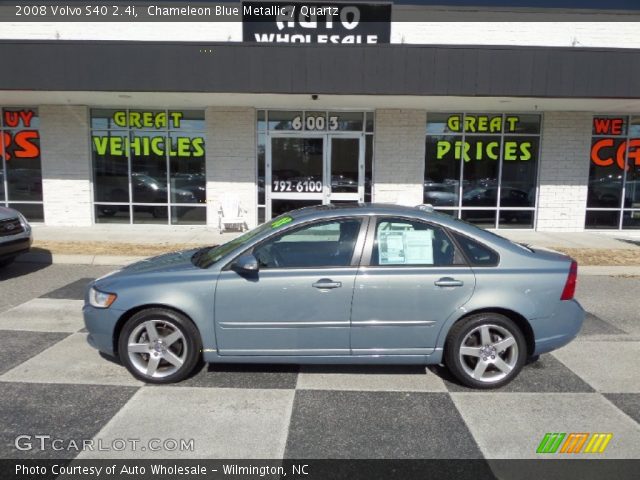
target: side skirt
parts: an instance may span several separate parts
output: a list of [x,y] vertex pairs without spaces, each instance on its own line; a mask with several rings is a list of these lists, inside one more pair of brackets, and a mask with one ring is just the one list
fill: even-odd
[[203,361],[211,363],[239,363],[262,364],[272,363],[277,364],[352,364],[413,365],[419,365],[438,364],[442,362],[443,353],[442,349],[435,349],[432,354],[426,355],[346,355],[324,356],[259,355],[251,356],[247,355],[237,356],[231,356],[227,355],[221,356],[215,351],[203,351]]

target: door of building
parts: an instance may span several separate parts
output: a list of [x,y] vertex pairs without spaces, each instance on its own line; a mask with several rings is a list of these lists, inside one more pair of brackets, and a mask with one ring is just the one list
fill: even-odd
[[365,138],[363,133],[305,133],[296,134],[271,134],[267,137],[266,148],[266,192],[267,220],[287,211],[308,206],[333,203],[364,202],[364,160]]

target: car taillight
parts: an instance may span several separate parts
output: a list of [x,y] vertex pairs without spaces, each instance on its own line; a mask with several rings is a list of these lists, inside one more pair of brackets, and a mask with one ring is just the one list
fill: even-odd
[[577,279],[578,265],[576,261],[572,261],[567,279],[561,296],[561,300],[572,300],[574,297]]

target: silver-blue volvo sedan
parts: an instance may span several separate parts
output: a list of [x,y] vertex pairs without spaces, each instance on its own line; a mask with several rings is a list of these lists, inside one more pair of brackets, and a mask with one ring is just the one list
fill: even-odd
[[425,207],[367,204],[311,207],[284,214],[223,245],[172,253],[141,261],[96,280],[88,286],[83,310],[90,343],[106,354],[118,356],[134,376],[148,383],[174,383],[189,376],[200,362],[357,364],[444,364],[461,383],[476,388],[497,388],[511,381],[529,359],[567,344],[579,333],[585,313],[574,297],[578,264],[562,254],[529,248]]

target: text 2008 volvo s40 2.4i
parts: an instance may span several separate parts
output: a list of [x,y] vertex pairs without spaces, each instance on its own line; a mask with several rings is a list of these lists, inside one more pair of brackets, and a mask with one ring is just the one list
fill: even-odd
[[563,346],[576,337],[583,323],[584,311],[574,297],[578,264],[560,253],[531,249],[425,207],[364,204],[305,208],[280,216],[223,245],[167,254],[141,261],[96,280],[87,287],[84,316],[91,344],[106,354],[117,355],[134,376],[149,383],[177,382],[190,375],[201,361],[211,362],[350,364],[444,364],[462,384],[478,388],[496,388],[514,379],[528,359]]

